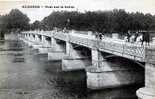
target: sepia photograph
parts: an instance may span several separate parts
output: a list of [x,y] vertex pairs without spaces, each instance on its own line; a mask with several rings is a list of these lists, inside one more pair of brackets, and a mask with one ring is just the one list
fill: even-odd
[[0,0],[0,99],[155,99],[155,0]]

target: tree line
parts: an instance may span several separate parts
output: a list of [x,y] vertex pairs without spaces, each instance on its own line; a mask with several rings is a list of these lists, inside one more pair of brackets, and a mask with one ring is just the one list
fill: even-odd
[[54,29],[56,27],[60,29],[65,29],[63,28],[69,29],[73,29],[83,31],[89,31],[105,33],[110,33],[114,32],[121,33],[125,33],[129,31],[129,30],[132,31],[155,30],[155,15],[140,13],[141,12],[131,13],[124,11],[126,10],[120,9],[116,9],[109,11],[89,11],[82,13],[83,12],[74,11],[70,12],[64,11],[60,11],[52,12],[49,16],[45,17],[42,21],[35,21],[35,22],[31,24],[29,23],[30,19],[27,16],[17,9],[13,9],[9,14],[2,16],[0,16],[0,25],[1,31],[23,30],[33,30],[37,29],[50,30]]
[[99,11],[91,12],[89,11],[84,13],[76,12],[77,11],[71,12],[62,11],[60,12],[54,12],[48,16],[44,18],[41,22],[43,24],[44,24],[47,29],[52,29],[53,27],[57,27],[62,29],[65,27],[69,29],[82,30],[86,30],[101,32],[120,32],[124,33],[128,31],[129,30],[133,31],[150,30],[154,29],[155,23],[155,16],[148,14],[138,13],[140,12],[132,13],[126,12],[125,10],[119,9],[115,9],[111,11]]

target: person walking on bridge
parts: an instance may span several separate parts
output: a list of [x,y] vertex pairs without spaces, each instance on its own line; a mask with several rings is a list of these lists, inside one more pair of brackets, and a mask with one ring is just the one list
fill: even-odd
[[150,40],[150,36],[149,32],[142,32],[142,44],[141,44],[142,46],[145,41],[147,43],[145,44],[149,46]]
[[99,39],[102,40],[102,35],[103,37],[102,33],[99,33]]
[[150,43],[150,36],[149,32],[146,32],[145,34],[146,38],[145,36],[146,40],[146,43],[149,47]]
[[127,32],[127,42],[130,42],[131,33],[129,32]]

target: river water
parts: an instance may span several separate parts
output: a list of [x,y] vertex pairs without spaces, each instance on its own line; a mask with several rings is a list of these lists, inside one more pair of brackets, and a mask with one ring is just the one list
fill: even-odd
[[91,91],[87,89],[86,82],[86,75],[85,71],[83,71],[65,72],[61,71],[61,62],[57,61],[47,61],[47,55],[39,55],[37,51],[31,48],[26,45],[21,41],[0,41],[0,99],[137,99],[136,94],[135,96],[136,90],[140,87],[142,87],[140,85],[128,86],[129,87],[118,88],[106,89],[98,91]]

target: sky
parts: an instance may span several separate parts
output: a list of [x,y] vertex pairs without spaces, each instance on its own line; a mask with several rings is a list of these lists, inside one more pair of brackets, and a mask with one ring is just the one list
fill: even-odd
[[[17,8],[27,15],[30,19],[32,24],[35,20],[41,20],[45,17],[47,16],[54,11],[66,10],[69,11],[82,11],[80,12],[88,11],[105,10],[111,10],[116,8],[117,9],[124,9],[129,12],[135,12],[137,11],[145,13],[150,13],[154,15],[155,15],[155,0],[0,0],[0,15],[3,15],[8,13],[13,9]],[[74,8],[45,8],[45,6],[66,6],[74,6]],[[31,5],[36,5],[42,7],[40,8],[24,8],[21,6],[33,6]]]

